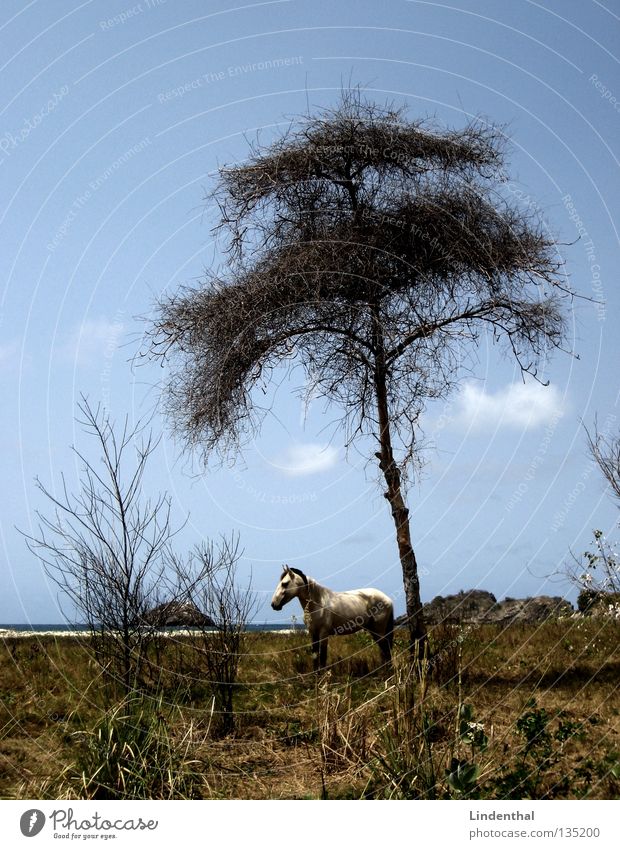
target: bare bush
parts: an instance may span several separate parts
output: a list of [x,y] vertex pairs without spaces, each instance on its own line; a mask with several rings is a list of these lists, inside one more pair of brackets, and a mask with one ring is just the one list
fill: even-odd
[[90,630],[90,645],[97,661],[109,679],[120,684],[125,693],[155,683],[158,671],[153,661],[160,636],[157,622],[150,619],[149,612],[170,597],[171,587],[166,568],[170,555],[170,542],[175,533],[171,526],[171,504],[168,496],[160,495],[154,500],[145,497],[142,490],[147,464],[159,442],[139,425],[131,429],[126,418],[118,433],[105,412],[99,406],[94,410],[84,397],[79,406],[83,430],[94,439],[101,452],[101,467],[96,466],[74,446],[73,452],[82,465],[79,493],[70,493],[63,474],[60,494],[56,495],[38,480],[36,484],[51,504],[53,512],[46,517],[37,511],[39,522],[38,532],[25,536],[28,547],[41,561],[47,574],[57,585],[70,603],[69,620]]
[[225,734],[231,733],[235,724],[234,699],[245,630],[257,607],[257,598],[251,587],[251,577],[244,587],[239,584],[237,577],[239,559],[242,555],[238,536],[234,535],[229,538],[222,537],[217,545],[212,542],[199,544],[187,559],[175,558],[174,569],[178,597],[200,610],[207,617],[192,628],[199,636],[190,643],[196,650],[189,653],[195,663],[192,675],[206,678],[215,700],[215,716],[219,718],[219,730]]
[[[599,528],[593,532],[593,549],[585,552],[580,556],[572,555],[572,561],[566,566],[566,573],[573,584],[579,588],[578,607],[581,613],[602,612],[620,620],[620,555],[616,544],[607,538]],[[612,498],[620,505],[620,436],[601,432],[595,422],[593,434],[586,429],[587,442],[592,458],[598,466],[609,488]]]
[[594,434],[586,430],[588,445],[591,453],[610,489],[612,497],[617,501],[620,508],[620,434],[612,435],[601,432],[595,422]]

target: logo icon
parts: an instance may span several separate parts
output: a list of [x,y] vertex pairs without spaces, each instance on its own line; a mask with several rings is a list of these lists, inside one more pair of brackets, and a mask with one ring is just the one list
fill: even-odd
[[45,823],[45,816],[41,810],[37,809],[29,809],[23,813],[20,819],[20,828],[23,835],[27,837],[32,837],[38,835],[41,831]]

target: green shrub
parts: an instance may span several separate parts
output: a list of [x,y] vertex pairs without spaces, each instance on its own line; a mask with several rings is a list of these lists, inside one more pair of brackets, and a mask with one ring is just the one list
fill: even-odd
[[104,714],[93,730],[74,734],[78,738],[79,753],[74,763],[65,769],[58,779],[45,788],[49,797],[93,799],[187,799],[200,798],[203,781],[198,771],[198,762],[189,759],[189,749],[193,742],[192,726],[187,727],[180,739],[171,734],[172,714],[166,716],[161,702],[129,697]]
[[522,745],[514,758],[508,760],[499,778],[490,782],[487,788],[491,798],[524,799],[563,798],[568,795],[572,784],[578,776],[565,765],[560,769],[555,768],[565,759],[564,743],[585,733],[582,724],[569,719],[563,712],[554,719],[531,698],[528,703],[528,709],[515,722],[515,733],[522,739]]

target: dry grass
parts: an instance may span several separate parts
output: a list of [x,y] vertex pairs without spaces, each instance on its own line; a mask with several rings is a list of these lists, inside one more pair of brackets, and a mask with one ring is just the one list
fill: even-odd
[[[182,666],[184,643],[171,641],[163,657],[160,694],[171,721],[167,727],[173,749],[176,741],[199,778],[199,794],[207,798],[433,798],[460,797],[447,780],[446,769],[455,759],[476,765],[475,795],[494,799],[510,792],[557,798],[614,798],[620,790],[620,624],[604,619],[582,618],[547,622],[539,626],[440,628],[434,630],[435,668],[432,676],[421,684],[406,674],[404,633],[396,638],[396,664],[394,670],[377,669],[376,649],[362,633],[330,641],[330,670],[318,679],[312,672],[310,650],[305,634],[253,633],[246,635],[236,698],[237,726],[234,734],[219,740],[213,733],[212,700],[207,682],[194,679]],[[87,740],[116,702],[89,658],[87,646],[73,638],[5,639],[0,647],[0,797],[5,798],[36,798],[76,764]],[[469,704],[487,744],[477,748],[459,734],[459,708]],[[544,721],[547,734],[526,741],[524,729],[534,721]],[[515,773],[520,764],[531,783],[520,785]]]

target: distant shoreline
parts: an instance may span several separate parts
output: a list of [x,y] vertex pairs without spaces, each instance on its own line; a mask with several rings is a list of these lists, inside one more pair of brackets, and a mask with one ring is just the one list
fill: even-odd
[[[0,627],[0,639],[5,639],[41,637],[75,637],[88,638],[92,635],[88,628],[77,628],[58,626],[25,626]],[[251,623],[246,628],[245,633],[268,633],[285,634],[301,633],[305,632],[305,627],[292,627],[288,625],[255,624]],[[171,637],[178,636],[198,636],[203,632],[199,629],[182,627],[169,627],[160,629],[158,633],[163,636]]]

